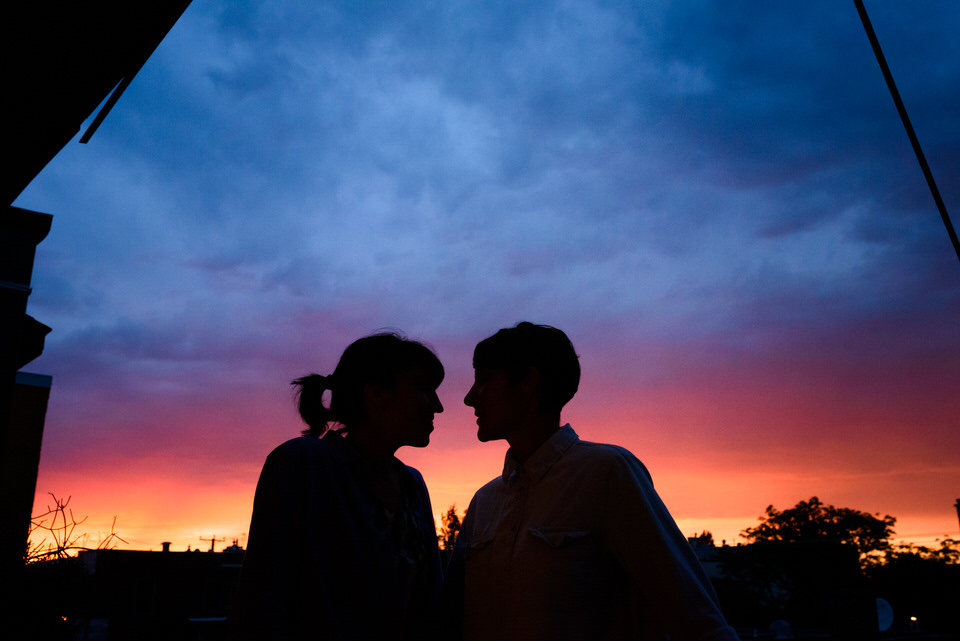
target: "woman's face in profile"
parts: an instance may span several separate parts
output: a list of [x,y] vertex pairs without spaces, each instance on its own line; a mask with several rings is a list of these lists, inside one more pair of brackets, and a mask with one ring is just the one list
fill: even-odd
[[420,369],[412,369],[400,374],[393,389],[385,390],[384,434],[395,441],[399,447],[406,445],[423,448],[429,444],[430,435],[434,428],[433,422],[435,414],[442,412],[443,408],[437,394],[437,388],[432,383],[426,373]]

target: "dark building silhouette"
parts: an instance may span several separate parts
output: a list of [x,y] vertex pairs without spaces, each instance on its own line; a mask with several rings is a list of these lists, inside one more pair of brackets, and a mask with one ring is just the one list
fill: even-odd
[[713,578],[724,612],[731,624],[741,630],[765,629],[774,621],[787,621],[795,634],[853,640],[873,638],[877,631],[875,595],[861,571],[858,551],[854,546],[828,540],[786,542],[764,542],[716,548],[719,574]]
[[58,639],[83,639],[87,641],[107,641],[176,639],[182,641],[219,641],[226,638],[227,622],[242,562],[243,550],[235,545],[222,552],[171,552],[165,543],[162,551],[110,550],[83,551],[76,557],[26,567],[25,588],[39,598],[28,603],[24,615],[31,620],[29,638]]
[[7,121],[3,147],[4,163],[3,196],[9,205],[55,155],[73,138],[84,122],[107,97],[106,103],[81,141],[88,140],[137,73],[189,5],[191,0],[160,0],[149,2],[130,2],[122,0],[104,0],[96,3],[65,2],[13,2],[4,7],[4,40],[6,51],[4,67]]
[[244,553],[235,549],[227,552],[153,552],[122,550],[99,550],[80,553],[80,559],[91,581],[87,615],[81,623],[86,640],[112,639],[170,638],[211,640],[225,638],[227,621]]
[[48,376],[16,371],[10,406],[11,412],[10,424],[15,427],[7,435],[4,451],[5,455],[0,471],[3,492],[0,496],[0,513],[10,526],[3,529],[5,549],[15,550],[19,549],[22,554],[29,526],[36,486],[44,422],[52,379]]
[[[94,3],[62,2],[14,2],[4,7],[4,81],[6,124],[2,154],[4,172],[1,186],[7,209],[0,214],[0,484],[0,509],[0,573],[6,585],[19,582],[33,499],[46,404],[51,384],[50,378],[24,375],[19,370],[42,353],[46,334],[52,330],[26,313],[36,248],[49,232],[53,216],[16,207],[11,204],[42,169],[79,130],[85,120],[106,99],[103,107],[80,142],[86,141],[188,5],[191,0],[158,0],[154,2],[128,2],[124,0],[106,0]],[[3,599],[2,620],[16,621],[24,596],[14,590],[14,598]]]
[[6,216],[0,217],[0,351],[0,485],[0,541],[3,557],[2,573],[8,577],[22,558],[28,530],[35,486],[40,443],[50,385],[49,376],[38,387],[36,378],[30,379],[18,373],[19,369],[42,353],[45,337],[51,329],[26,314],[36,245],[46,236],[50,228],[51,216],[9,206]]

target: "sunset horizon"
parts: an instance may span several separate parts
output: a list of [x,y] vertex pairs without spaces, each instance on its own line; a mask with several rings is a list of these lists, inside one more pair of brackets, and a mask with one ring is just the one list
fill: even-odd
[[[41,356],[22,369],[52,377],[33,514],[65,497],[93,543],[114,521],[124,549],[208,549],[211,537],[244,545],[257,479],[268,452],[302,430],[289,381],[312,372],[329,374],[350,342],[388,327],[431,346],[447,369],[430,446],[396,454],[424,475],[437,521],[453,503],[462,514],[476,489],[502,472],[505,442],[478,443],[473,412],[462,403],[473,378],[472,351],[479,340],[523,320],[557,326],[573,340],[583,372],[580,390],[562,414],[583,440],[619,444],[639,457],[685,536],[711,531],[716,542],[735,545],[771,504],[782,510],[806,499],[897,518],[895,540],[925,545],[960,533],[955,506],[960,489],[960,266],[853,3],[638,3],[554,2],[523,4],[210,2],[189,5],[86,144],[72,139],[15,200],[14,206],[54,216],[48,236],[37,247],[27,313],[51,329]],[[960,210],[960,14],[949,0],[866,4],[947,209]]]
[[[839,460],[836,469],[813,480],[782,460],[757,461],[748,466],[738,465],[730,452],[708,454],[697,448],[685,449],[670,444],[669,431],[652,429],[623,438],[624,431],[616,428],[601,429],[580,418],[583,404],[574,399],[571,423],[585,441],[612,442],[614,434],[622,437],[615,443],[628,448],[645,463],[664,502],[687,537],[710,531],[717,545],[746,543],[740,534],[760,521],[768,504],[782,510],[815,496],[826,504],[897,518],[892,541],[933,547],[944,538],[960,538],[957,516],[949,487],[926,499],[890,493],[900,477],[936,473],[940,470],[903,469],[873,474],[846,469]],[[95,547],[112,528],[122,541],[113,541],[118,549],[159,550],[166,541],[174,551],[207,550],[213,537],[218,552],[235,542],[244,548],[260,468],[269,451],[288,437],[294,439],[302,428],[289,395],[283,397],[288,406],[289,434],[272,431],[280,440],[264,446],[261,458],[245,461],[243,468],[213,476],[225,479],[218,483],[201,476],[183,485],[169,460],[138,460],[138,483],[122,483],[120,471],[112,479],[106,468],[99,467],[100,480],[91,484],[90,471],[83,466],[71,474],[70,466],[49,475],[42,464],[34,515],[53,505],[52,493],[59,499],[71,498],[70,506],[77,519],[85,519],[77,531],[88,535],[83,546]],[[440,389],[446,412],[437,416],[433,442],[426,448],[402,447],[396,457],[422,472],[431,496],[437,530],[451,505],[462,516],[477,488],[500,474],[508,444],[503,441],[461,447],[452,437],[456,430],[475,436],[476,426],[469,409],[452,407],[460,398],[445,399],[445,383]],[[860,489],[866,479],[890,477],[867,494]],[[69,485],[93,489],[92,495],[79,495],[69,492]],[[695,461],[691,469],[679,464],[685,460]],[[56,485],[64,489],[44,489]]]

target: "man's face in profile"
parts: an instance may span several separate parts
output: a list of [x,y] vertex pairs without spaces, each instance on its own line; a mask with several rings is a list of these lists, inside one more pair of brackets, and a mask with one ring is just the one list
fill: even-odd
[[463,400],[466,405],[472,407],[477,418],[478,431],[477,436],[481,442],[503,439],[508,439],[515,429],[519,418],[525,414],[527,401],[522,393],[519,385],[511,384],[508,370],[480,368],[475,370],[475,382]]

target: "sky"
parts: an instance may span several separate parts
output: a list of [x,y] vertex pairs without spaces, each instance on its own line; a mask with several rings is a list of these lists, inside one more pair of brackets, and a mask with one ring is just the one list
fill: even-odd
[[[501,472],[506,443],[477,443],[473,412],[461,402],[472,381],[471,354],[476,342],[523,319],[566,330],[581,357],[583,383],[563,415],[585,440],[619,443],[639,456],[685,535],[707,530],[731,544],[772,505],[782,510],[815,495],[828,504],[897,517],[896,537],[924,544],[960,532],[953,504],[960,495],[960,267],[852,2],[326,2],[194,0],[87,145],[71,141],[13,204],[54,215],[51,234],[38,246],[28,313],[52,328],[43,355],[23,369],[53,376],[34,513],[66,496],[91,545],[114,525],[128,549],[209,548],[211,538],[244,544],[258,472],[269,450],[302,430],[289,381],[308,372],[330,373],[344,347],[357,338],[388,327],[432,345],[446,367],[435,433],[428,449],[401,448],[397,456],[423,473],[438,517],[454,503],[462,511],[477,488]],[[952,0],[874,1],[865,3],[948,210],[960,218],[960,15]]]

